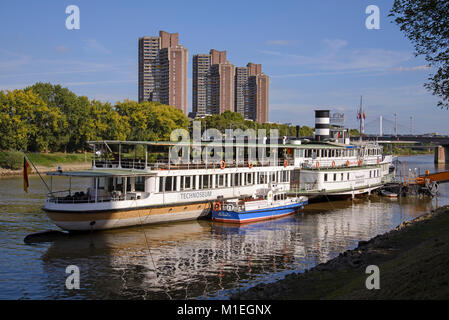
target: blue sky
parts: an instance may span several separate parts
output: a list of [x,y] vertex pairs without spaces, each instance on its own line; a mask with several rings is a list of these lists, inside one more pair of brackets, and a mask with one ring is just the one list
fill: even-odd
[[[235,66],[243,66],[250,62],[261,63],[264,72],[271,77],[270,98],[270,121],[314,126],[314,108],[326,108],[345,112],[346,125],[357,128],[356,111],[362,94],[367,112],[367,132],[378,132],[376,121],[380,115],[393,121],[393,113],[397,113],[401,131],[407,132],[413,116],[415,132],[428,132],[449,133],[447,122],[449,113],[436,107],[437,99],[422,87],[431,71],[422,57],[414,57],[412,46],[388,16],[393,1],[382,0],[298,1],[205,1],[201,0],[185,1],[60,1],[15,1],[0,2],[0,91],[21,88],[39,81],[61,84],[78,94],[113,103],[129,98],[137,101],[137,42],[139,37],[146,35],[157,35],[160,30],[179,33],[180,43],[188,48],[190,57],[197,53],[207,53],[210,49],[227,50],[227,57]],[[65,8],[72,3],[80,7],[80,30],[67,30]],[[366,15],[365,10],[368,5],[377,5],[380,9],[380,30],[368,30],[365,26]],[[191,89],[192,65],[189,58],[189,110],[191,110]],[[392,126],[384,122],[385,132],[392,133]]]

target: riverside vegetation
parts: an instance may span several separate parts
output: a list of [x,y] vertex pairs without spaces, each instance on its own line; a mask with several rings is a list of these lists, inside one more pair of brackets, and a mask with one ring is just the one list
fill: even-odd
[[[144,102],[140,103],[130,100],[125,100],[114,105],[96,100],[90,100],[84,96],[78,96],[66,88],[48,83],[37,83],[24,89],[9,91],[0,91],[0,167],[11,169],[19,169],[23,164],[23,156],[17,150],[25,150],[33,153],[31,157],[36,165],[51,166],[60,163],[79,162],[85,160],[83,152],[87,141],[94,140],[162,141],[170,139],[171,132],[175,129],[181,128],[192,131],[191,121],[181,111],[173,107],[154,102]],[[210,116],[199,119],[203,130],[207,128],[215,128],[223,132],[228,128],[245,130],[249,129],[278,129],[280,135],[296,135],[296,127],[291,125],[270,123],[261,124],[248,120],[238,113],[228,111],[222,114]],[[302,125],[299,132],[301,136],[313,136],[313,129]]]

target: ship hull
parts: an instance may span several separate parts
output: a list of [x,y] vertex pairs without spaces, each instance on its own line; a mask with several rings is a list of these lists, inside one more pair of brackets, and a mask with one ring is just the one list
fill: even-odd
[[54,224],[64,230],[71,231],[81,231],[102,230],[119,228],[151,224],[181,221],[194,220],[210,215],[211,205],[208,201],[204,203],[186,204],[174,206],[154,207],[116,210],[110,210],[90,212],[56,211],[48,210],[44,208],[48,216]]
[[243,212],[230,211],[226,210],[212,211],[212,221],[222,222],[242,224],[247,223],[278,218],[286,216],[292,214],[297,210],[305,206],[309,201],[302,201],[294,204],[287,205],[271,208],[249,211]]

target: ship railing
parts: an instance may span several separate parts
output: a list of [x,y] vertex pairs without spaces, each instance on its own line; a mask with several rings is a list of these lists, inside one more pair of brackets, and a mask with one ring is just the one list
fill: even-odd
[[312,182],[314,183],[300,183],[300,189],[308,191],[315,190],[316,190],[318,186],[316,182]]
[[318,189],[318,183],[316,182],[307,182],[305,183],[300,183],[300,184],[295,186],[295,187],[290,188],[289,193],[301,192],[308,191],[317,191]]
[[91,203],[114,202],[119,201],[132,200],[136,199],[135,192],[131,192],[125,196],[120,192],[112,192],[107,195],[97,195],[97,197],[88,194],[83,192],[71,192],[71,190],[64,190],[60,191],[55,191],[47,194],[47,202],[59,204]]
[[114,168],[133,169],[137,169],[141,170],[145,169],[145,161],[136,160],[136,161],[132,160],[128,160],[122,159],[121,161],[111,160],[98,160],[92,161],[92,166],[96,168]]
[[[273,166],[273,164],[270,160],[262,161],[247,161],[249,160],[241,161],[232,161],[231,163],[224,161],[225,162],[218,161],[212,162],[194,162],[173,164],[169,164],[168,161],[161,160],[154,163],[149,163],[147,167],[153,170],[180,170],[203,169],[221,169],[228,168],[261,167]],[[290,166],[294,165],[294,159],[279,159],[275,162],[275,166]]]
[[[313,160],[307,160],[303,162],[302,167],[308,169],[332,168],[345,168],[352,167],[360,165],[359,164],[358,160],[350,159],[340,159],[336,161],[335,160],[327,159],[317,159]],[[349,165],[348,166],[347,161],[349,161]]]

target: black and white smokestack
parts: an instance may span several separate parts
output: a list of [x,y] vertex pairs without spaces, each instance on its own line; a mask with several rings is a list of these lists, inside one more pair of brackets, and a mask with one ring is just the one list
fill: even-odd
[[318,141],[323,141],[330,138],[330,110],[315,110],[315,140]]

